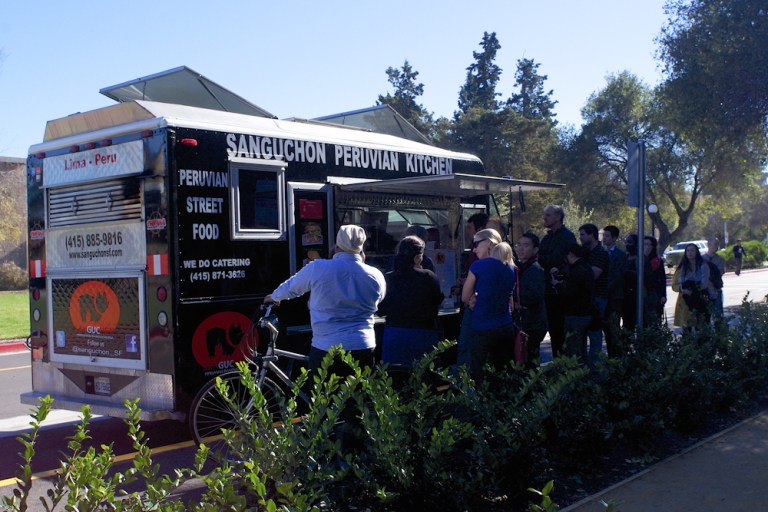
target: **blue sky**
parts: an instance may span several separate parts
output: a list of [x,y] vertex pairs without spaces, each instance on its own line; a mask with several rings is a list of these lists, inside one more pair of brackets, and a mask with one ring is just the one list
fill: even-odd
[[580,111],[590,94],[603,87],[607,76],[627,69],[652,86],[661,79],[653,42],[665,22],[662,0],[555,0],[441,1],[393,0],[377,3],[361,1],[271,1],[133,0],[129,2],[39,0],[5,1],[0,7],[0,156],[25,157],[29,146],[42,141],[46,121],[115,103],[97,92],[102,88],[186,64],[191,68],[281,118],[292,117],[310,118],[373,106],[379,94],[391,92],[385,72],[388,66],[399,68],[407,58],[426,89],[419,103],[437,116],[451,116],[457,107],[458,93],[485,31],[496,32],[501,46],[495,62],[504,70],[498,88],[504,100],[512,93],[517,59],[530,58],[540,63],[539,72],[547,76],[546,89],[553,89],[559,122],[580,125]]

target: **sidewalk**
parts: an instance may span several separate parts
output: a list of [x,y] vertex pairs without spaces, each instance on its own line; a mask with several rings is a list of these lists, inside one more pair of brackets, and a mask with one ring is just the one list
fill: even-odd
[[563,512],[597,512],[605,509],[600,502],[614,500],[617,512],[646,512],[650,511],[681,512],[737,511],[765,510],[768,502],[768,409],[732,427],[698,443],[685,451],[658,463],[628,479],[563,509]]

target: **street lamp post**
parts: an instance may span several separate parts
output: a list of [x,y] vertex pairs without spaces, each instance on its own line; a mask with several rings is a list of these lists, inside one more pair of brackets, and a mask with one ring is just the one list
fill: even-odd
[[651,235],[655,238],[656,238],[655,229],[655,224],[653,215],[657,213],[658,212],[658,208],[656,204],[654,203],[650,203],[647,208],[651,222]]

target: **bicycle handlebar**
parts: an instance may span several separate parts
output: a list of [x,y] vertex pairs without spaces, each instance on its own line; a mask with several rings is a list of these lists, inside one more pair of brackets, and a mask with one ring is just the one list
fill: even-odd
[[279,306],[275,303],[272,302],[268,303],[262,303],[259,309],[260,317],[258,321],[258,325],[263,328],[267,326],[267,322],[268,323],[275,325],[271,318],[273,308]]

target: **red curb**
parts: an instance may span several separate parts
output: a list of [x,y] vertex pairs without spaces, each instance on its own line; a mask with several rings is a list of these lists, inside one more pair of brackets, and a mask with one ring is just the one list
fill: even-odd
[[28,350],[25,343],[22,341],[0,341],[0,354],[4,353],[19,352],[23,352]]

